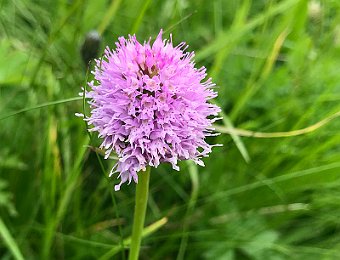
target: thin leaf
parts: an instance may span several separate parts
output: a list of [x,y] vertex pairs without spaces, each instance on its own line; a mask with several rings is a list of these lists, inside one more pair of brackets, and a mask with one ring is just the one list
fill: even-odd
[[24,260],[24,258],[16,242],[9,231],[4,223],[0,217],[0,234],[8,248],[11,252],[16,260]]

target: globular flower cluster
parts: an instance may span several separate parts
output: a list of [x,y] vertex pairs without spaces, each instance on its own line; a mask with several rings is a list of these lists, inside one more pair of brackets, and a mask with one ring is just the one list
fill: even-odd
[[169,162],[175,170],[179,170],[178,161],[191,159],[199,165],[205,166],[200,158],[208,156],[212,147],[204,140],[208,136],[214,135],[212,125],[220,111],[219,107],[207,102],[218,95],[211,89],[214,85],[210,78],[205,80],[207,70],[203,67],[197,70],[194,66],[194,52],[185,52],[187,46],[184,42],[174,47],[170,36],[170,40],[162,40],[162,30],[152,45],[148,42],[139,43],[134,35],[127,39],[120,37],[115,50],[106,49],[103,58],[96,61],[96,65],[94,73],[95,81],[88,83],[91,90],[85,94],[91,109],[91,116],[83,118],[88,124],[93,126],[89,131],[97,131],[103,140],[100,148],[105,149],[105,158],[109,157],[111,153],[115,152],[119,159],[111,171],[110,176],[114,173],[119,173],[120,183],[115,186],[115,190],[119,190],[122,183],[134,181],[138,182],[138,172],[145,170],[147,166],[157,167],[162,162]]

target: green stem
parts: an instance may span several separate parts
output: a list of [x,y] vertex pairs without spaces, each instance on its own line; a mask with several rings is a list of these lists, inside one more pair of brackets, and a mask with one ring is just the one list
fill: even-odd
[[130,249],[129,260],[137,260],[139,255],[140,248],[143,228],[144,227],[144,223],[146,211],[148,196],[149,187],[150,171],[150,167],[147,167],[145,172],[141,171],[138,174],[138,183],[136,189],[135,209],[134,216],[133,228],[132,232]]

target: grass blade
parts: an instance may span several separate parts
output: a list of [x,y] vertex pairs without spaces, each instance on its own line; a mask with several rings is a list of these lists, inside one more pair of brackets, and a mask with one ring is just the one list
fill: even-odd
[[284,132],[258,132],[230,127],[226,127],[215,125],[214,126],[215,129],[219,132],[223,133],[230,134],[233,136],[240,136],[258,138],[275,138],[292,137],[302,135],[313,132],[317,130],[340,116],[340,111],[338,111],[338,112],[332,115],[327,117],[320,121],[310,126],[301,129]]
[[74,97],[72,98],[64,99],[60,100],[43,103],[39,105],[34,106],[18,110],[10,113],[6,115],[0,116],[0,121],[16,115],[30,111],[46,107],[61,104],[75,101],[82,100],[82,97]]
[[4,223],[0,217],[0,234],[8,248],[12,253],[15,259],[19,260],[23,260],[24,258],[21,252],[20,251],[18,246]]

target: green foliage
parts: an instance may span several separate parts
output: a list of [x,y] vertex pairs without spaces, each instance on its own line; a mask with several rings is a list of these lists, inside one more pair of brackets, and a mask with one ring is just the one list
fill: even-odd
[[[102,35],[101,53],[106,45],[113,47],[118,36],[135,32],[140,40],[156,36],[160,28],[172,34],[175,44],[186,41],[196,53],[198,66],[206,66],[217,85],[219,96],[216,101],[223,108],[224,118],[219,124],[259,132],[282,132],[305,128],[340,111],[340,4],[335,0],[231,1],[226,0],[204,1],[174,0],[156,1],[44,1],[15,0],[0,2],[0,234],[0,259],[96,259],[124,259],[130,239],[133,214],[135,185],[126,186],[119,192],[112,191],[117,179],[106,177],[115,160],[105,160],[90,147],[96,147],[99,142],[94,135],[90,140],[83,121],[73,115],[82,111],[82,100],[77,98],[86,77],[86,66],[82,63],[81,46],[88,32],[96,28]],[[181,163],[181,172],[174,172],[168,164],[152,170],[150,192],[146,224],[151,226],[146,230],[140,259],[336,259],[340,254],[340,162],[340,118],[335,118],[327,124],[307,134],[292,137],[264,139],[223,134],[208,141],[222,144],[205,160],[206,168],[197,167],[190,163]]]

